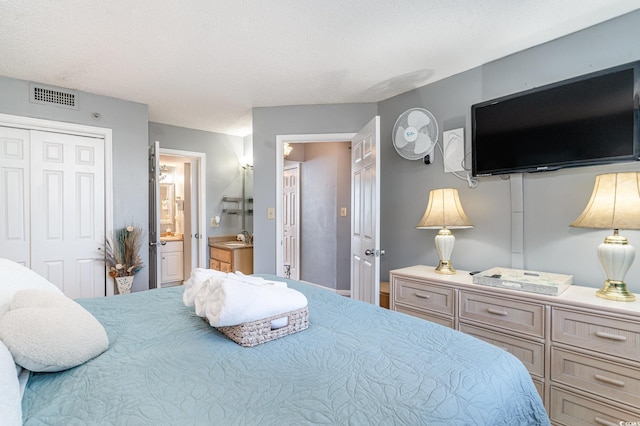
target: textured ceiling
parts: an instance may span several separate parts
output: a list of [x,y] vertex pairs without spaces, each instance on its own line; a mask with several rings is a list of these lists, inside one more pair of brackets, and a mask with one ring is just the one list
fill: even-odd
[[147,104],[151,121],[241,136],[251,133],[251,108],[283,105],[376,102],[640,8],[639,0],[229,0],[0,0],[0,75],[95,93]]

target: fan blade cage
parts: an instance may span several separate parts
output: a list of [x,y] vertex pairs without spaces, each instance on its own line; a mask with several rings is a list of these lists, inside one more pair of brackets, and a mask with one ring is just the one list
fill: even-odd
[[437,122],[432,113],[425,109],[421,108],[413,108],[406,111],[399,116],[394,126],[392,134],[393,142],[394,147],[400,156],[406,159],[413,160],[419,160],[432,153],[439,136],[439,130]]

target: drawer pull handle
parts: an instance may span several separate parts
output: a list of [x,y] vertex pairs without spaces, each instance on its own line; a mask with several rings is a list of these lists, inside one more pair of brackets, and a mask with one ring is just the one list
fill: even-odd
[[507,316],[508,314],[507,312],[496,309],[490,308],[487,309],[487,310],[489,313],[501,316]]
[[414,293],[414,294],[417,298],[426,299],[430,299],[430,296],[429,295],[425,295],[420,293]]
[[594,377],[597,380],[603,382],[621,387],[625,387],[625,382],[607,377],[599,374],[595,374]]
[[615,423],[608,421],[608,420],[597,417],[595,417],[594,420],[596,424],[598,424],[606,426],[619,426],[619,423]]
[[598,337],[599,337],[611,340],[620,341],[625,341],[628,339],[624,336],[622,336],[599,331],[594,334]]

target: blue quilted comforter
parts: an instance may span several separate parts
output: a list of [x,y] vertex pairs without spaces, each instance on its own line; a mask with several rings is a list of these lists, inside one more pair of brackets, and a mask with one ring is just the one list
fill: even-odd
[[109,350],[81,366],[59,373],[33,373],[23,399],[24,422],[28,425],[266,425],[366,424],[439,425],[548,425],[549,421],[540,399],[524,366],[507,352],[469,336],[436,324],[348,299],[324,290],[288,280],[289,286],[303,292],[309,300],[309,326],[307,330],[250,348],[243,348],[209,326],[182,303],[182,288],[159,289],[129,295],[79,301],[104,325],[110,340]]

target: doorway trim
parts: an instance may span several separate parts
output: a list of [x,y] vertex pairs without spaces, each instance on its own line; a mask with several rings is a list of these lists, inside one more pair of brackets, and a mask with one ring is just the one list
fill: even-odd
[[[104,206],[105,210],[105,238],[109,235],[113,235],[113,168],[112,145],[112,129],[84,125],[80,124],[41,119],[24,116],[19,116],[0,113],[0,126],[19,128],[30,130],[36,130],[82,136],[104,139],[104,170],[105,202]],[[106,296],[114,295],[114,279],[109,277],[105,264],[105,292]],[[110,285],[106,284],[110,281]]]
[[[208,244],[206,229],[206,153],[165,148],[160,147],[159,151],[159,155],[165,155],[179,157],[184,157],[198,161],[198,193],[197,197],[198,207],[198,232],[201,236],[198,243],[198,261],[197,263],[199,268],[208,268],[207,258],[208,254],[206,248]],[[150,212],[150,214],[155,214],[155,212]]]
[[[283,251],[283,243],[282,239],[283,227],[283,220],[284,216],[282,211],[283,201],[283,190],[282,186],[284,174],[284,143],[309,143],[340,142],[351,141],[357,133],[329,133],[325,134],[304,134],[276,135],[276,207],[275,211],[276,229],[276,275],[284,278]],[[337,290],[342,295],[345,290]]]

